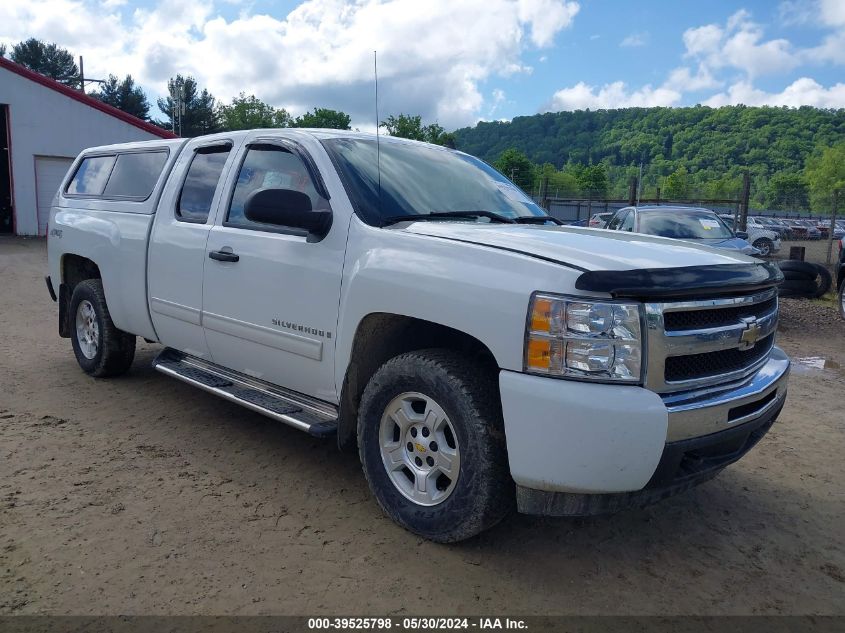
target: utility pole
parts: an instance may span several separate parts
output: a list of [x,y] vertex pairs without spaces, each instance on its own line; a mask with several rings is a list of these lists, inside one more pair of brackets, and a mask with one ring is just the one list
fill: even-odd
[[750,193],[750,174],[747,172],[743,172],[743,186],[740,204],[739,230],[746,231],[747,225],[747,218],[749,209]]
[[86,79],[84,73],[84,61],[82,56],[80,54],[79,59],[79,68],[80,80],[79,89],[84,95],[85,91],[85,83],[105,83],[105,80],[101,79]]
[[639,168],[638,181],[638,185],[636,193],[636,201],[635,206],[639,206],[640,197],[642,188],[643,159],[641,157]]
[[628,196],[628,204],[632,206],[636,203],[638,196],[638,183],[639,181],[637,176],[633,176],[630,181],[629,185]]
[[172,131],[179,136],[182,137],[182,119],[185,112],[185,108],[184,95],[185,95],[184,84],[180,83],[172,88],[170,92],[171,100],[171,113]]
[[831,219],[830,224],[827,248],[826,263],[830,265],[832,257],[832,248],[834,232],[836,227],[835,222],[837,214],[838,208],[839,189],[835,189],[833,192],[833,202]]

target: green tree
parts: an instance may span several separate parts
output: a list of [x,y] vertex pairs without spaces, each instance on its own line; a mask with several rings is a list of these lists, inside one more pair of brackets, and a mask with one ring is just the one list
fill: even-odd
[[5,58],[7,48],[5,44],[0,44],[0,58]]
[[519,149],[535,164],[551,163],[560,170],[568,164],[585,166],[591,163],[604,163],[610,183],[609,193],[617,198],[626,198],[631,176],[639,172],[639,164],[643,162],[642,184],[644,196],[653,196],[667,177],[682,166],[686,168],[689,194],[720,198],[736,198],[740,191],[743,170],[751,176],[751,205],[765,205],[769,181],[775,174],[801,174],[814,148],[831,146],[845,138],[845,109],[728,106],[717,108],[697,106],[681,108],[637,108],[549,113],[516,117],[508,122],[498,121],[480,122],[473,127],[454,131],[458,147],[491,163],[507,148]]
[[405,138],[437,144],[446,145],[451,142],[454,148],[454,135],[445,133],[444,128],[435,122],[424,126],[420,115],[409,115],[401,114],[397,116],[389,115],[385,121],[380,122],[380,127],[385,127],[390,135]]
[[509,148],[502,152],[498,159],[492,164],[495,168],[523,189],[530,189],[534,181],[534,166],[524,153],[514,148]]
[[681,200],[686,199],[689,195],[689,182],[688,173],[685,167],[681,166],[664,179],[663,190],[663,197],[670,200]]
[[[220,130],[215,98],[205,89],[200,91],[195,79],[191,76],[185,77],[178,75],[168,81],[168,96],[157,100],[158,108],[166,115],[166,121],[157,123],[166,129],[174,131],[184,137],[192,137],[216,132]],[[177,107],[181,103],[181,108]]]
[[222,129],[227,131],[263,128],[279,128],[290,127],[293,122],[291,115],[283,108],[278,109],[263,102],[253,95],[246,96],[242,91],[238,96],[233,98],[230,104],[222,104],[219,108],[219,118]]
[[832,199],[834,191],[840,190],[840,198],[845,204],[845,142],[841,142],[835,145],[822,149],[808,159],[805,173],[809,185],[811,204],[811,209],[814,213],[829,212],[832,208]]
[[11,60],[43,75],[70,86],[79,88],[80,80],[79,70],[71,53],[65,49],[59,47],[54,43],[46,43],[35,38],[31,38],[12,46]]
[[325,128],[345,130],[350,130],[351,117],[347,114],[343,112],[324,108],[314,108],[313,112],[308,112],[296,118],[293,123],[293,127],[308,128]]
[[143,120],[148,120],[150,105],[142,88],[136,85],[132,76],[128,75],[122,80],[110,74],[108,80],[100,86],[99,90],[93,92],[91,96]]
[[451,149],[457,149],[457,138],[455,134],[451,132],[445,132],[438,138],[438,144]]
[[557,170],[552,163],[545,163],[537,170],[536,177],[535,187],[539,192],[543,179],[547,180],[547,185],[546,196],[577,196],[580,192],[580,187],[577,177],[569,170]]
[[576,178],[582,194],[592,198],[601,198],[606,197],[609,188],[609,184],[606,167],[602,162],[594,165],[590,165],[582,169]]
[[804,175],[799,173],[777,173],[770,178],[767,185],[765,200],[766,207],[791,210],[802,210],[809,209],[809,185]]

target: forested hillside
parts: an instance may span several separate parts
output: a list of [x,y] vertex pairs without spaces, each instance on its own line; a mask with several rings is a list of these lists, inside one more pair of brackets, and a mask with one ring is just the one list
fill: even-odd
[[[821,148],[837,144],[845,139],[845,110],[823,110],[812,108],[747,107],[740,105],[717,108],[699,106],[684,108],[638,108],[550,113],[515,118],[510,122],[485,122],[455,131],[457,147],[493,163],[509,148],[520,150],[538,167],[548,163],[546,173],[556,170],[577,170],[579,166],[603,163],[609,176],[608,195],[624,197],[630,177],[637,173],[641,160],[644,168],[643,184],[647,191],[665,185],[666,179],[674,175],[688,195],[719,197],[736,193],[741,186],[741,172],[748,169],[752,179],[752,196],[757,205],[766,205],[777,186],[791,188],[801,184],[806,160]],[[796,207],[805,204],[806,194],[801,201],[791,201]]]

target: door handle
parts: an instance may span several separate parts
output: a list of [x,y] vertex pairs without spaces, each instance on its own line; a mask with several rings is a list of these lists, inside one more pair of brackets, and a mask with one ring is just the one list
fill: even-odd
[[209,257],[214,260],[218,261],[227,262],[239,262],[239,256],[233,253],[224,251],[209,251]]

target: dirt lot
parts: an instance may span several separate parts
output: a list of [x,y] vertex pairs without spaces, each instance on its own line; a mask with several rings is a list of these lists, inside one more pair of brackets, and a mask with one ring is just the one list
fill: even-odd
[[845,614],[845,547],[843,543],[845,423],[845,323],[836,319],[831,305],[785,300],[780,342],[795,357],[819,357],[796,368],[787,405],[778,424],[752,453],[712,481],[691,492],[646,509],[586,520],[554,520],[513,516],[490,533],[458,546],[439,546],[418,539],[387,521],[370,497],[355,455],[338,454],[332,443],[314,439],[156,373],[149,366],[159,348],[141,343],[133,370],[123,378],[95,382],[76,366],[69,341],[56,336],[56,308],[44,288],[45,244],[40,240],[0,239],[0,324],[0,613],[103,614],[482,614]]

